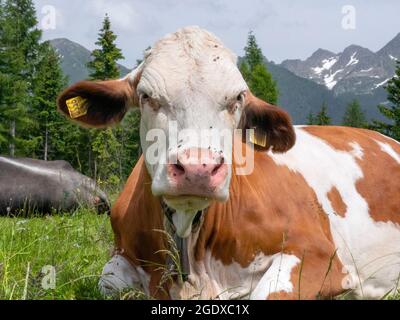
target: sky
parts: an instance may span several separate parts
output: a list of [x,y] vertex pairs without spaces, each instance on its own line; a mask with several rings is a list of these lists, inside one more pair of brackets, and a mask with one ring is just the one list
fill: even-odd
[[357,44],[376,52],[400,32],[400,0],[394,0],[263,0],[104,0],[34,0],[44,39],[67,38],[80,44],[91,50],[95,48],[95,42],[105,14],[110,16],[112,28],[117,35],[117,44],[122,50],[126,60],[119,61],[127,67],[135,66],[136,59],[141,58],[143,50],[166,34],[188,25],[198,25],[214,33],[231,49],[238,55],[242,55],[249,30],[253,31],[264,54],[268,59],[278,63],[286,59],[305,59],[320,47],[338,53],[348,45]]

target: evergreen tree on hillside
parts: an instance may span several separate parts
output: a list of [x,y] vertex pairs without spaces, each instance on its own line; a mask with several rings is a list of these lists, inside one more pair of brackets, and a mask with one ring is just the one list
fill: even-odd
[[378,108],[381,113],[389,120],[389,123],[382,122],[378,121],[374,121],[373,128],[388,136],[389,136],[398,141],[400,141],[400,60],[397,60],[397,66],[395,76],[389,81],[386,87],[388,94],[388,99],[391,105],[379,105]]
[[250,31],[248,38],[246,47],[244,48],[245,54],[244,58],[239,67],[243,77],[246,81],[250,89],[254,95],[272,104],[277,104],[278,96],[279,95],[276,83],[272,78],[272,75],[268,71],[264,62],[264,57],[261,49],[258,45],[254,34]]
[[364,113],[361,109],[359,102],[356,99],[351,102],[347,106],[343,120],[343,125],[352,127],[363,128],[367,126],[367,121]]
[[260,65],[256,65],[252,71],[250,78],[247,82],[253,93],[259,98],[272,104],[277,104],[278,96],[278,91],[276,86],[276,82],[272,80],[272,75],[269,73],[264,65],[258,64]]
[[117,134],[117,138],[121,145],[120,154],[119,161],[120,159],[120,168],[122,175],[124,179],[129,176],[134,166],[139,158],[141,154],[140,135],[140,111],[136,109],[130,112],[125,116],[118,129]]
[[[6,93],[5,87],[7,79],[7,77],[4,73],[5,63],[4,50],[4,46],[0,44],[0,154],[5,150],[8,142],[7,135],[8,137],[8,127],[7,122],[8,122],[3,110],[4,106],[5,93]],[[3,0],[0,0],[0,39],[3,39],[4,30],[5,22],[4,9],[4,5]]]
[[[122,165],[122,157],[123,150],[118,138],[123,135],[123,130],[121,126],[120,127],[110,128],[99,130],[90,130],[89,135],[90,147],[89,154],[90,170],[93,177],[97,180],[99,184],[105,187],[117,187],[123,178]],[[96,44],[99,48],[92,51],[92,59],[88,64],[90,72],[90,78],[93,80],[101,80],[114,79],[120,77],[120,72],[118,66],[117,61],[124,58],[120,49],[116,46],[115,41],[117,37],[111,29],[111,23],[107,14],[103,21],[103,25],[100,31]]]
[[250,80],[251,76],[251,71],[248,64],[243,60],[240,64],[239,67],[239,69],[243,77],[246,81],[247,83]]
[[38,55],[41,32],[36,28],[37,23],[35,10],[31,0],[6,0],[1,3],[0,23],[1,27],[0,38],[1,47],[0,52],[0,78],[1,84],[0,109],[0,116],[2,123],[0,130],[0,153],[7,153],[12,156],[29,154],[35,144],[34,140],[30,135],[30,127],[32,123],[29,118],[29,110],[32,100],[32,85],[34,72],[37,64]]
[[82,159],[82,150],[87,150],[87,140],[81,132],[87,133],[58,114],[56,107],[56,97],[65,85],[65,80],[59,65],[59,58],[48,42],[40,44],[41,33],[36,26],[37,22],[32,1],[24,0],[0,0],[0,154],[9,154],[19,156],[48,159],[65,159],[81,170],[85,167],[86,159]]
[[250,70],[254,70],[254,68],[258,65],[263,65],[264,63],[264,57],[261,48],[258,46],[256,38],[253,32],[251,30],[248,35],[247,44],[244,49],[245,53],[245,58]]
[[318,112],[314,118],[314,124],[317,125],[330,125],[331,123],[331,119],[328,115],[327,110],[327,106],[325,102],[322,105],[320,112]]
[[111,29],[111,23],[107,14],[104,19],[102,28],[99,33],[97,42],[95,44],[101,48],[93,50],[91,54],[93,59],[88,63],[88,67],[90,71],[90,78],[96,80],[104,80],[118,78],[120,75],[120,71],[117,64],[117,61],[124,58],[120,49],[116,46],[115,41],[117,37]]
[[311,110],[307,117],[307,125],[314,125],[316,121],[315,120],[313,113],[312,114]]
[[[56,101],[58,95],[66,85],[67,81],[61,69],[58,55],[48,42],[43,42],[40,47],[40,61],[37,67],[36,76],[33,83],[34,91],[32,107],[32,117],[35,121],[35,135],[38,139],[35,151],[36,156],[45,160],[56,159],[59,157],[63,159],[74,160],[67,156],[68,152],[65,147],[60,148],[60,145],[66,145],[79,144],[79,140],[71,140],[71,133],[77,129],[71,122],[67,122],[65,118],[61,116],[57,110]],[[68,127],[68,131],[64,130]]]

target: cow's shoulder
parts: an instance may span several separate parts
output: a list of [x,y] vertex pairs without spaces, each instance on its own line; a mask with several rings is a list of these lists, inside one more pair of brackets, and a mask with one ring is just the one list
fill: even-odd
[[[163,230],[163,213],[162,215],[160,200],[151,193],[151,180],[142,156],[137,163],[126,183],[123,190],[113,206],[111,212],[111,221],[114,232],[116,236],[116,244],[118,249],[125,251],[130,259],[139,264],[135,259],[145,260],[154,259],[158,259],[155,254],[162,246],[162,235],[159,230]],[[146,243],[146,246],[142,245]]]
[[143,195],[142,191],[143,191],[147,181],[146,170],[144,162],[143,155],[138,161],[135,166],[133,170],[128,178],[122,191],[117,199],[114,204],[112,210],[111,219],[115,220],[119,219],[129,214],[132,215],[129,210],[132,206],[134,202],[139,202],[143,201]]
[[[204,248],[212,250],[214,257],[226,264],[232,263],[232,259],[245,267],[254,259],[255,253],[261,252],[267,255],[272,255],[282,251],[298,256],[302,254],[300,248],[313,248],[315,243],[319,243],[318,251],[325,256],[330,256],[335,250],[333,243],[328,218],[318,200],[314,190],[300,173],[292,170],[289,166],[277,163],[270,154],[263,152],[254,152],[254,169],[249,175],[237,175],[234,166],[230,189],[230,197],[226,203],[213,203],[208,210],[204,220],[200,241],[204,241]],[[201,259],[205,254],[204,250],[196,252],[197,259]]]

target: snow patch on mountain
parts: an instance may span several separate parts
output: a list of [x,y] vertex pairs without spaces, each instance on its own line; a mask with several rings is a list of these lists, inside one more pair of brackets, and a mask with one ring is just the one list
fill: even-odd
[[346,67],[357,64],[359,61],[359,60],[355,58],[355,57],[357,53],[358,52],[354,52],[350,58],[350,60],[347,64]]
[[378,91],[382,91],[382,87],[388,80],[394,76],[396,68],[396,60],[400,60],[400,33],[378,51],[374,52],[366,48],[356,45],[351,45],[347,47],[340,53],[335,53],[321,48],[315,51],[311,56],[304,60],[296,59],[283,61],[281,65],[298,76],[311,80],[333,91],[335,95],[339,96],[345,94],[370,95],[380,87]]
[[374,86],[375,89],[381,86],[382,86],[388,82],[391,78],[389,78],[379,83]]
[[330,57],[332,58],[322,60],[322,65],[320,68],[319,66],[312,68],[315,74],[319,75],[320,74],[324,71],[326,70],[330,70],[335,63],[337,62],[337,58],[335,57]]
[[360,70],[360,72],[368,72],[372,70],[373,70],[372,66],[371,68],[365,69]]
[[339,81],[335,80],[335,76],[339,73],[343,71],[343,69],[340,69],[334,72],[334,73],[329,75],[325,75],[324,80],[325,86],[329,89],[331,90],[337,83]]

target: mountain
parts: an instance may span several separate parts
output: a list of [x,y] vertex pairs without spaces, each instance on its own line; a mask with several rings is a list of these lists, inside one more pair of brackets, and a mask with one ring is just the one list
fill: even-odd
[[[61,65],[62,69],[67,76],[70,84],[71,84],[80,80],[88,79],[89,75],[89,72],[86,66],[90,60],[91,52],[87,49],[79,44],[67,39],[63,38],[58,39],[50,40],[50,42],[53,47],[61,57]],[[119,65],[121,76],[128,74],[130,70],[123,66]]]
[[337,124],[341,123],[345,110],[345,103],[336,97],[335,97],[333,93],[324,86],[298,76],[279,65],[277,65],[271,62],[267,62],[266,65],[268,70],[272,75],[273,79],[277,82],[279,93],[278,105],[282,107],[289,112],[295,124],[303,124],[307,123],[307,117],[311,111],[314,114],[320,111],[323,103],[327,103],[328,107],[329,115],[332,119],[333,123]]
[[375,95],[375,91],[379,91],[394,75],[395,71],[395,63],[396,59],[400,59],[400,32],[390,42],[377,52],[373,52],[366,48],[355,45],[351,45],[346,48],[340,53],[334,53],[320,48],[304,61],[299,59],[282,61],[281,66],[303,78],[309,79],[319,84],[323,85],[330,90],[336,95]]

